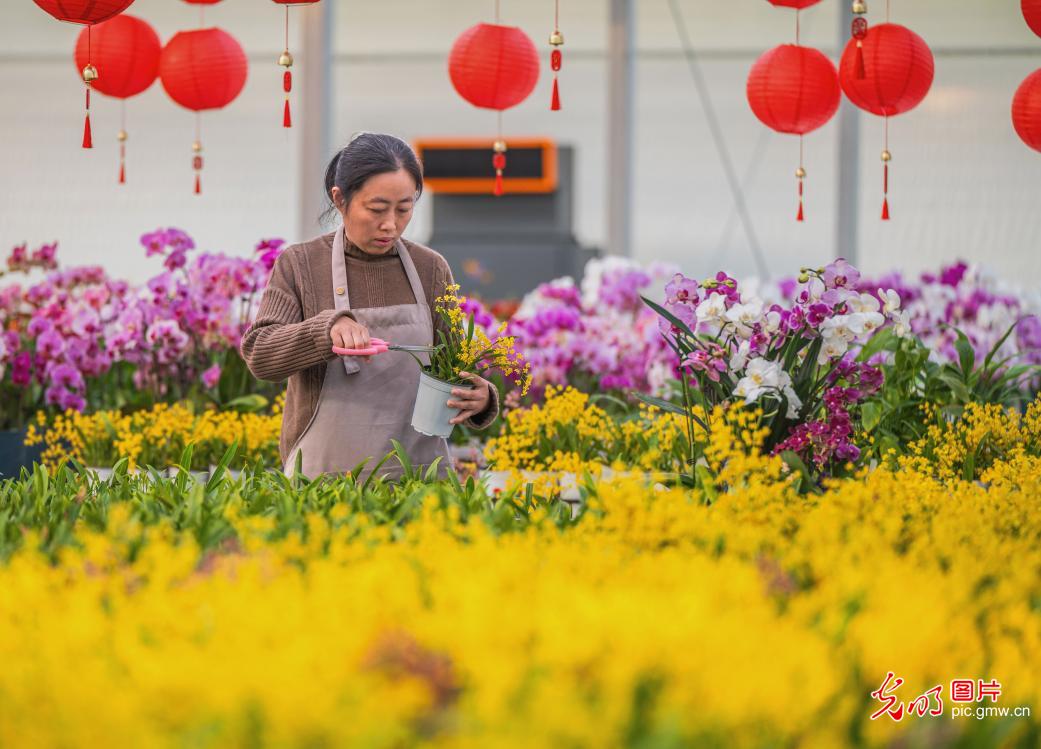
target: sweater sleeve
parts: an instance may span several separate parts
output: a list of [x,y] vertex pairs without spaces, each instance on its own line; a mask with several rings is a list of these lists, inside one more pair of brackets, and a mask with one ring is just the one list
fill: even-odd
[[243,337],[240,350],[243,358],[251,372],[259,379],[276,382],[284,380],[296,373],[334,358],[331,348],[330,330],[335,320],[350,314],[344,311],[326,310],[304,320],[300,291],[297,284],[293,264],[294,253],[287,249],[277,260],[262,298],[256,318]]

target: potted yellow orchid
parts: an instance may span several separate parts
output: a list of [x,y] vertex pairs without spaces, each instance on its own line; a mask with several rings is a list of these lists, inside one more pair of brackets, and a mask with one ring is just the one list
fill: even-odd
[[475,324],[474,314],[465,312],[466,298],[458,296],[459,285],[448,285],[444,295],[436,298],[435,311],[445,324],[436,328],[437,340],[429,353],[429,364],[425,364],[413,353],[421,368],[420,381],[411,426],[421,433],[430,436],[449,437],[454,427],[450,421],[457,413],[447,405],[453,387],[473,387],[470,382],[460,377],[460,371],[479,375],[494,368],[521,386],[523,396],[527,393],[531,381],[530,366],[514,348],[514,338],[505,334],[505,322],[496,330],[492,339],[483,328]]

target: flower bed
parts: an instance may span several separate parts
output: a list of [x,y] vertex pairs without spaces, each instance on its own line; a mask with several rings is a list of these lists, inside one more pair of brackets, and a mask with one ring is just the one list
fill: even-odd
[[[1039,708],[1041,653],[1041,518],[1035,509],[1041,481],[1036,418],[966,416],[952,441],[967,456],[998,426],[1018,426],[987,463],[990,489],[966,478],[955,460],[939,465],[925,445],[908,463],[838,480],[808,495],[780,457],[765,454],[750,411],[739,410],[718,425],[704,454],[716,480],[699,488],[658,490],[633,479],[597,484],[576,521],[558,504],[507,491],[494,504],[477,484],[327,480],[308,482],[246,471],[238,480],[145,479],[121,471],[105,483],[67,469],[0,484],[0,745],[125,745],[594,746],[782,746],[879,747],[899,745],[1035,746],[1041,727],[1036,717],[951,718],[950,680],[972,679],[1000,685],[997,706]],[[908,712],[897,722],[873,696],[891,671],[902,681],[892,694]],[[912,713],[916,698],[941,685],[943,717]],[[935,691],[923,707],[938,708]]]

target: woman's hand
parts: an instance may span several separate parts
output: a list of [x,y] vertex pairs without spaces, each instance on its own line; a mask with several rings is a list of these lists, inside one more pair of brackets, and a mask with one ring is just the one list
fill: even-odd
[[[330,330],[330,337],[332,346],[348,349],[365,349],[370,347],[370,335],[366,326],[348,317],[341,317],[335,321]],[[369,356],[361,358],[368,360]]]
[[490,393],[491,383],[477,375],[464,372],[459,372],[460,377],[471,381],[475,385],[474,389],[453,388],[451,392],[452,398],[446,404],[451,408],[461,409],[459,415],[451,419],[450,423],[454,425],[462,423],[481,413],[488,407],[491,397]]

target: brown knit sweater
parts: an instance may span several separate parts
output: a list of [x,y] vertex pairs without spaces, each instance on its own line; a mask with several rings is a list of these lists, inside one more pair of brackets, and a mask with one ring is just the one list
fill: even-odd
[[[328,362],[336,358],[331,349],[330,329],[336,320],[351,313],[335,311],[330,256],[335,233],[329,233],[307,242],[288,247],[276,261],[256,318],[242,340],[241,353],[251,372],[259,379],[271,381],[288,380],[279,452],[284,462],[316,410]],[[358,309],[416,303],[402,264],[394,249],[384,255],[371,255],[347,242],[346,247],[348,285],[351,306]],[[419,244],[402,240],[415,265],[436,327],[440,324],[440,316],[434,313],[434,299],[444,294],[447,285],[454,283],[450,267],[440,254]],[[492,400],[487,409],[467,422],[468,427],[480,429],[488,427],[498,415],[498,394],[494,385],[491,389]]]

